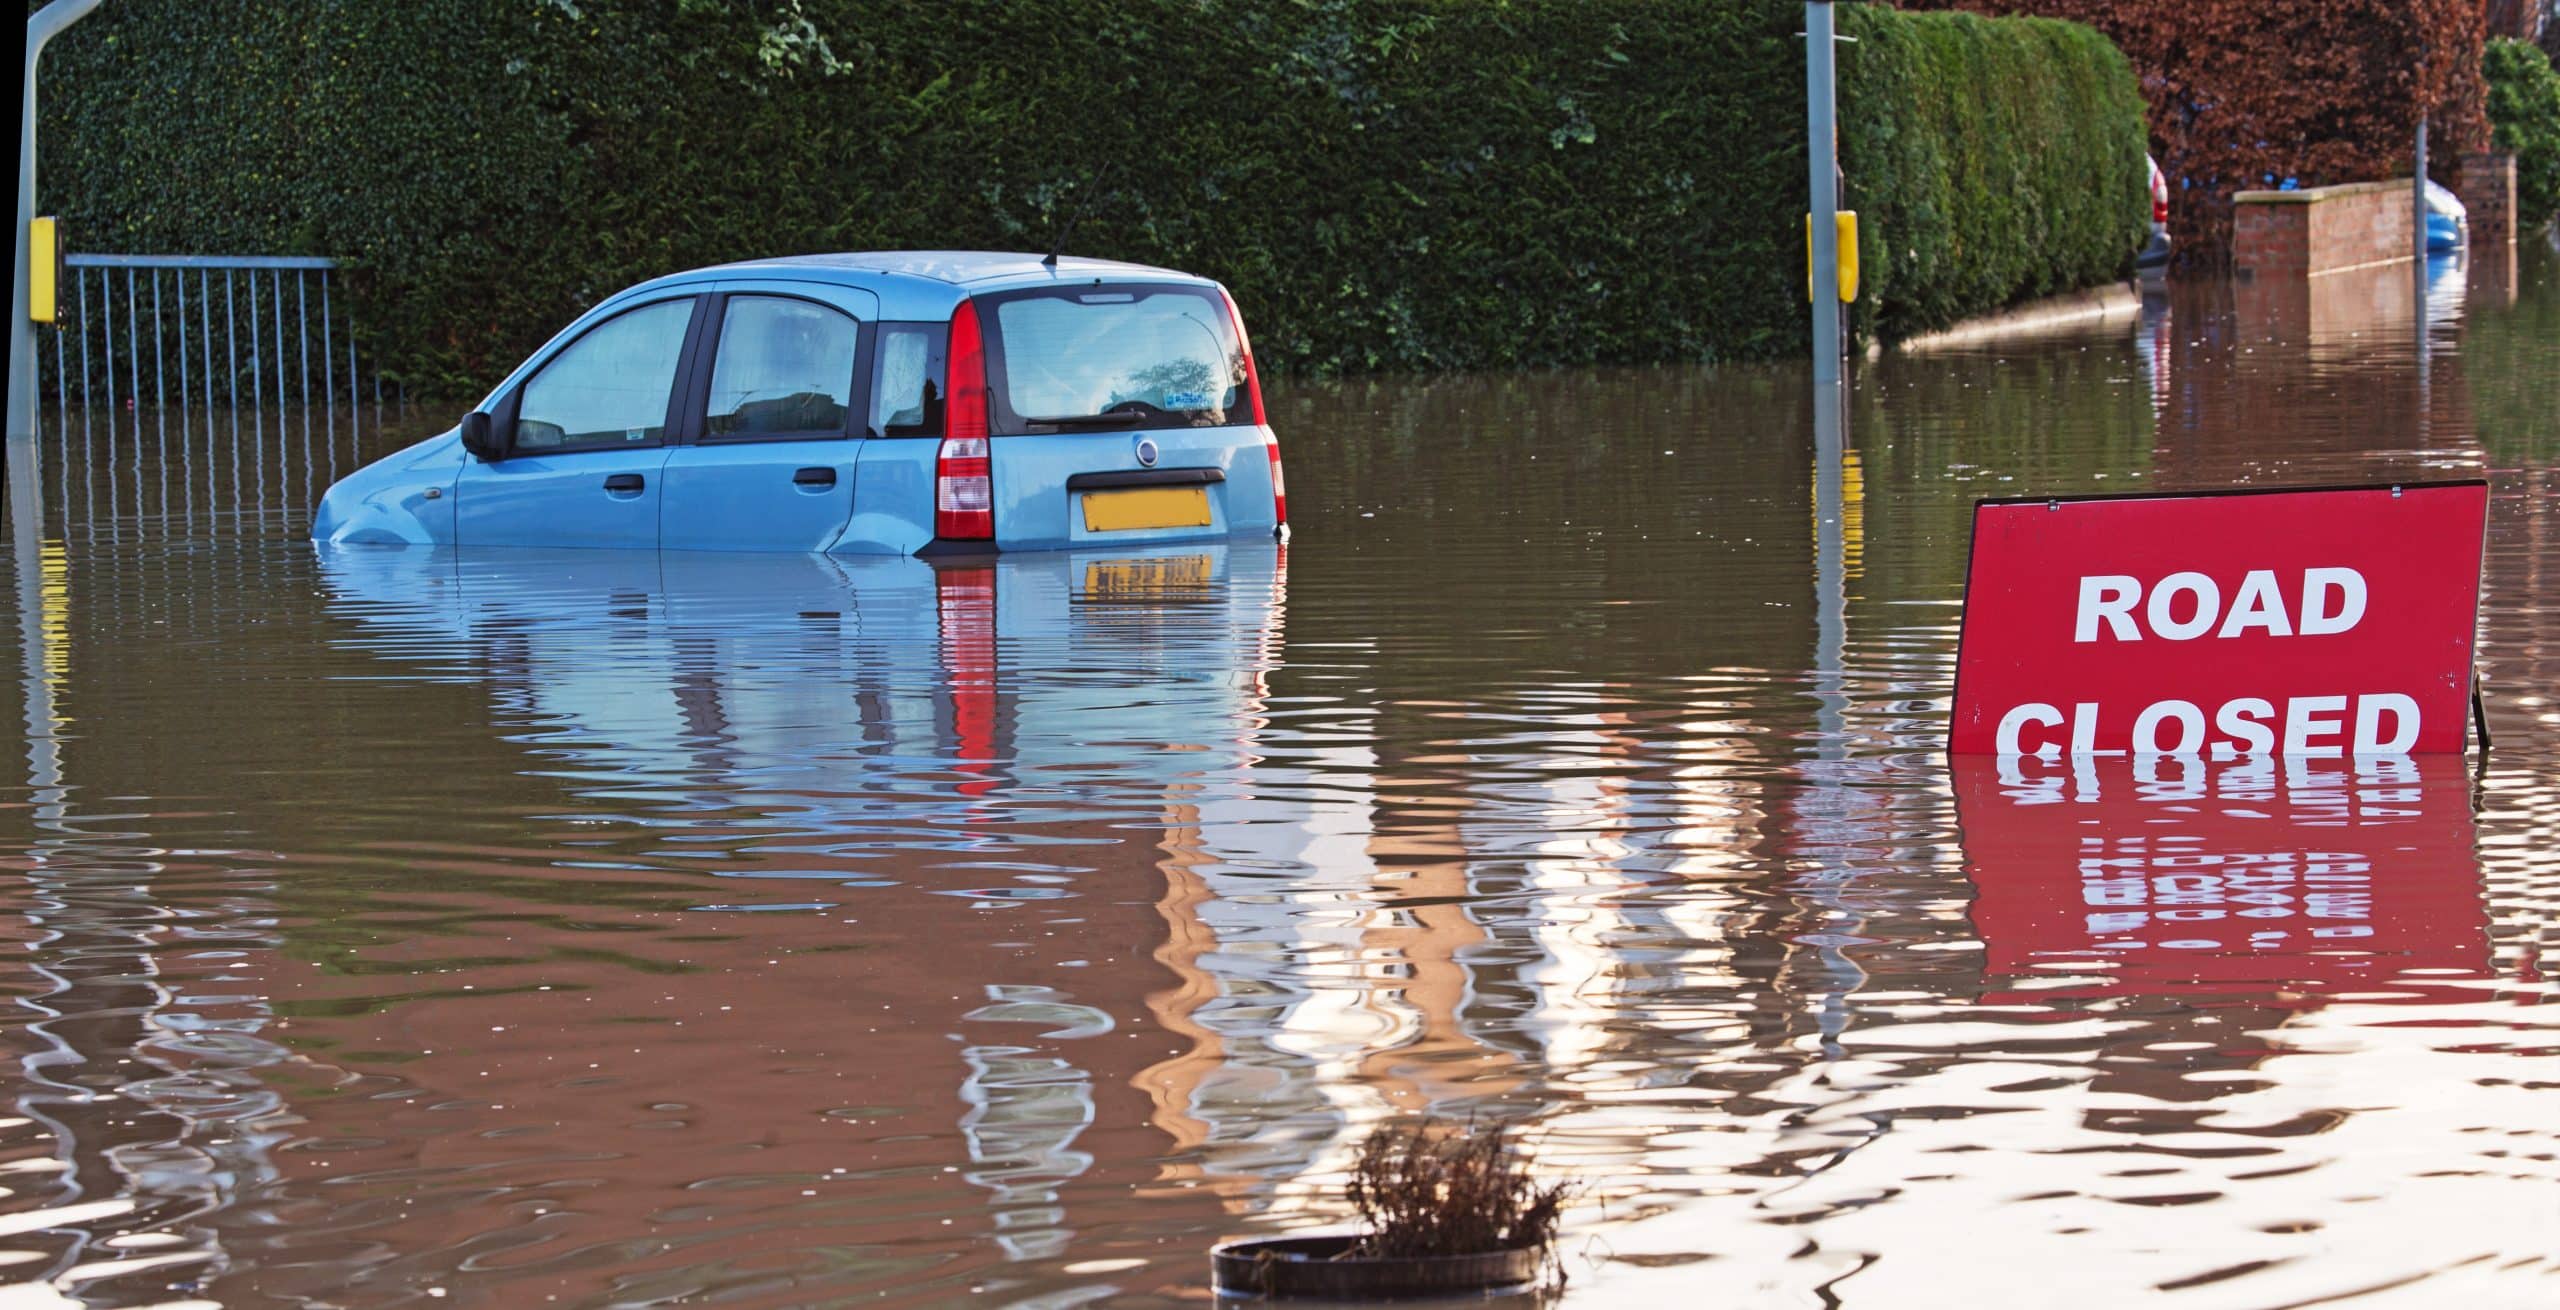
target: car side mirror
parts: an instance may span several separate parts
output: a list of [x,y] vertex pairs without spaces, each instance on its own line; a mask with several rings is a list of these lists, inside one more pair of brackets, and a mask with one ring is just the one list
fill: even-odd
[[459,435],[461,443],[468,452],[481,460],[493,462],[504,458],[506,451],[497,437],[490,414],[476,410],[465,415],[460,424]]

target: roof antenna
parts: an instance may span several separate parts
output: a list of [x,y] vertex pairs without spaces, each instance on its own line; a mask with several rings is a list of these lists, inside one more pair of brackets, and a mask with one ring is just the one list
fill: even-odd
[[[1077,224],[1089,208],[1093,197],[1087,196],[1079,200],[1076,208],[1062,226],[1053,247],[1040,263],[1054,270],[1057,266],[1060,257]],[[1107,162],[1092,184],[1096,192],[1110,177],[1112,164]]]

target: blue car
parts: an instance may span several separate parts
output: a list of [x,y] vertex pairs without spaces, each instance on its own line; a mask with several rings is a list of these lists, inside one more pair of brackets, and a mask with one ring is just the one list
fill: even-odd
[[2467,209],[2453,192],[2430,179],[2424,185],[2426,201],[2426,247],[2429,253],[2447,253],[2462,249],[2467,245]]
[[712,267],[647,281],[599,303],[524,362],[454,429],[381,459],[333,485],[314,516],[313,538],[325,542],[909,555],[1153,545],[1286,534],[1283,470],[1240,315],[1219,283],[1169,270],[1108,261],[970,252],[902,252],[807,256]]

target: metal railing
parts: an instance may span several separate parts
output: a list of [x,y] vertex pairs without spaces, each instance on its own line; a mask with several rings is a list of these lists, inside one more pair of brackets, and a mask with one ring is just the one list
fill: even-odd
[[[334,415],[342,394],[353,418],[364,398],[355,338],[332,299],[333,260],[319,257],[72,254],[64,258],[67,284],[59,295],[64,314],[51,336],[52,397],[60,414],[101,404],[108,408],[189,409],[199,404],[263,411],[293,406]],[[381,400],[378,374],[371,398]]]
[[[57,465],[63,512],[97,513],[108,530],[132,514],[194,518],[198,511],[264,516],[308,503],[369,435],[405,413],[405,397],[386,385],[359,346],[344,298],[335,294],[336,260],[318,257],[83,254],[65,257],[57,321],[38,341],[38,400],[51,410],[37,424],[46,461]],[[219,482],[197,482],[226,464]]]

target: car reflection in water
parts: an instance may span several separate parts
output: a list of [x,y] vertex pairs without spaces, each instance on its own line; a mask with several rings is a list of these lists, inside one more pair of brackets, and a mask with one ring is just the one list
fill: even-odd
[[2300,1010],[2350,992],[2360,1000],[2423,1000],[2448,977],[2480,977],[2488,964],[2487,924],[2465,761],[2451,756],[2373,756],[2348,759],[2250,759],[2222,762],[2183,757],[2042,760],[1959,757],[1954,761],[1957,806],[1991,999],[2045,1003],[2078,997],[2228,995]]
[[[1057,1259],[1077,1233],[1073,1198],[1168,1187],[1159,1158],[1260,1131],[1219,1110],[1229,1062],[1264,1042],[1250,1030],[1307,1000],[1216,975],[1198,943],[1238,931],[1203,906],[1205,888],[1307,866],[1308,806],[1254,785],[1266,673],[1278,663],[1285,547],[1216,542],[1138,554],[1025,554],[955,566],[910,558],[322,548],[322,571],[354,645],[426,675],[482,684],[530,797],[566,786],[578,798],[550,845],[492,853],[490,878],[423,878],[385,891],[467,925],[474,1000],[384,982],[463,947],[373,942],[360,969],[290,978],[278,995],[342,1068],[390,1067],[350,1097],[302,1106],[312,1138],[373,1142],[334,1153],[338,1166],[411,1172],[413,1211],[277,1217],[382,1228],[467,1217],[458,1194],[498,1185],[559,1189],[563,1168],[604,1184],[523,1231],[413,1232],[419,1250],[576,1252],[690,1218],[736,1261],[786,1260],[859,1206],[867,1239],[931,1243],[974,1228],[993,1238],[970,1262]],[[617,1296],[679,1288],[700,1254],[671,1251],[609,1274]],[[749,937],[762,970],[703,967],[700,933]],[[603,1294],[602,1271],[558,1269],[563,1299]],[[1241,1016],[1216,1014],[1239,984],[1254,993]],[[630,879],[654,874],[667,897],[635,896]],[[1280,1101],[1244,1079],[1262,1120]]]

